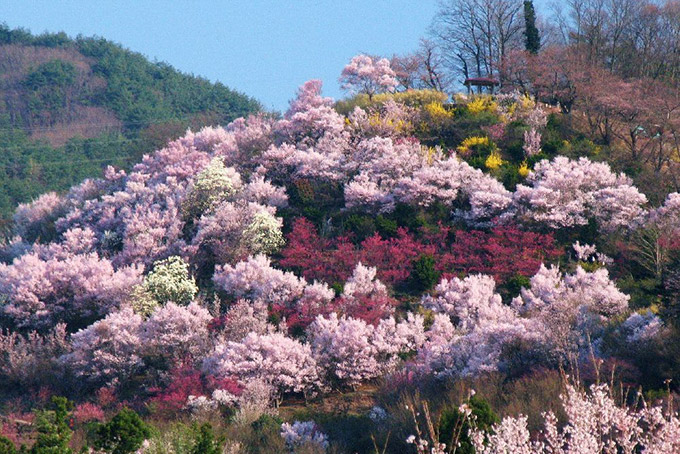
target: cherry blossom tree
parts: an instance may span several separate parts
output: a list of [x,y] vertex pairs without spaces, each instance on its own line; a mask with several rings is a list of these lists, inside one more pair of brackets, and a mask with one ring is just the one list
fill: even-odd
[[320,446],[324,451],[328,446],[328,439],[327,435],[323,433],[314,421],[307,421],[303,422],[295,420],[293,424],[285,423],[281,424],[281,437],[285,440],[286,444],[290,449],[294,449],[296,447],[310,444]]
[[344,126],[344,118],[333,109],[333,99],[321,97],[322,82],[318,80],[310,80],[299,88],[296,98],[290,102],[290,106],[283,119],[275,124],[275,133],[293,143],[312,143],[327,134],[336,135],[342,133]]
[[614,174],[606,163],[596,163],[584,158],[573,160],[559,155],[552,161],[543,160],[535,165],[534,169],[527,178],[527,182],[532,186],[518,185],[514,197],[514,205],[518,211],[518,218],[524,222],[542,223],[552,228],[563,228],[588,224],[588,219],[596,219],[603,230],[607,231],[634,226],[641,221],[647,199],[632,184],[631,180],[623,174]]
[[195,261],[204,266],[210,263],[223,264],[246,258],[249,254],[272,253],[284,244],[283,236],[281,232],[282,220],[274,215],[276,209],[255,203],[237,203],[226,201],[216,207],[215,212],[201,217],[197,223],[197,231],[192,241],[192,251],[195,250]]
[[0,380],[4,385],[13,387],[22,386],[31,387],[48,386],[59,379],[59,374],[64,371],[58,361],[59,357],[69,352],[70,346],[67,336],[66,325],[59,324],[44,335],[34,331],[25,335],[15,332],[5,331],[0,333]]
[[213,279],[216,284],[227,293],[236,298],[248,299],[256,304],[263,303],[269,306],[273,313],[285,318],[290,328],[299,327],[304,328],[319,314],[330,312],[335,307],[330,303],[336,293],[325,284],[315,281],[310,284],[304,278],[299,278],[292,273],[279,270],[272,267],[270,259],[263,255],[259,255],[231,266],[218,267]]
[[290,272],[284,272],[271,267],[271,260],[264,255],[257,255],[235,265],[226,265],[217,268],[213,280],[221,288],[228,293],[238,298],[247,298],[273,304],[291,301],[301,296],[307,283]]
[[186,306],[181,306],[169,301],[165,306],[158,309],[144,322],[141,328],[140,339],[142,343],[144,353],[153,357],[165,359],[170,366],[178,364],[182,361],[196,361],[204,356],[210,346],[208,324],[213,318],[207,310],[194,302]]
[[262,302],[252,302],[241,299],[231,306],[228,311],[213,327],[222,343],[230,341],[239,342],[251,332],[261,335],[275,333],[275,326],[269,323],[268,318],[268,311],[266,305]]
[[493,324],[513,319],[515,315],[511,308],[502,303],[500,295],[495,292],[495,282],[492,277],[483,275],[472,275],[462,279],[454,278],[450,280],[444,279],[437,285],[433,294],[424,296],[423,305],[437,312],[445,314],[451,317],[456,327],[463,332],[468,332],[484,324]]
[[141,270],[135,266],[123,267],[115,270],[110,261],[99,257],[96,253],[74,254],[68,252],[52,257],[41,257],[40,252],[31,252],[18,258],[10,265],[0,264],[0,292],[8,301],[0,307],[3,318],[21,329],[46,329],[64,321],[72,331],[88,322],[96,320],[119,308],[128,300],[134,287],[141,283]]
[[531,129],[524,132],[524,139],[523,150],[527,158],[534,156],[541,152],[541,134],[535,129]]
[[423,325],[423,317],[413,317],[398,324],[392,319],[383,320],[375,327],[361,320],[343,316],[339,318],[334,312],[327,317],[319,316],[307,330],[313,354],[319,366],[324,372],[327,381],[331,384],[355,387],[362,382],[377,377],[395,368],[399,353],[414,350],[424,342]]
[[51,240],[56,233],[54,222],[63,215],[67,207],[67,202],[64,197],[60,196],[54,192],[48,192],[40,196],[31,203],[19,204],[15,211],[13,218],[15,234],[28,242],[41,241],[45,242]]
[[562,360],[567,355],[587,348],[600,337],[607,322],[627,311],[629,297],[619,291],[609,277],[607,270],[603,268],[588,273],[578,266],[575,273],[563,277],[556,268],[541,267],[531,281],[531,288],[521,290],[521,295],[515,299],[510,307],[503,304],[499,295],[494,293],[494,280],[487,276],[470,276],[464,279],[442,280],[433,294],[423,297],[422,304],[446,316],[451,320],[435,319],[432,335],[419,351],[415,363],[419,372],[439,376],[465,376],[502,369],[508,367],[506,352],[513,351],[530,359],[542,351],[543,361]]
[[621,292],[610,279],[607,269],[601,268],[589,273],[579,266],[573,274],[562,275],[556,267],[547,268],[543,266],[532,279],[530,288],[521,290],[521,295],[513,300],[512,306],[523,316],[535,320],[534,331],[541,336],[548,349],[555,354],[565,354],[587,346],[590,341],[598,336],[606,323],[610,318],[623,314],[628,308],[629,297]]
[[537,454],[557,453],[568,454],[591,452],[652,452],[662,454],[676,452],[680,447],[680,420],[676,414],[670,414],[658,405],[642,405],[639,409],[618,405],[613,392],[607,385],[599,384],[592,385],[587,392],[568,383],[565,393],[561,397],[562,403],[567,419],[566,425],[562,425],[552,411],[543,414],[545,427],[536,441],[529,433],[526,416],[506,417],[488,432],[472,428],[471,438],[477,453],[484,454],[516,453]]
[[523,319],[515,318],[501,323],[484,325],[464,335],[456,335],[448,342],[443,345],[435,346],[436,355],[428,354],[429,359],[436,361],[424,364],[423,370],[440,378],[459,377],[472,377],[492,372],[507,371],[519,364],[519,355],[509,355],[510,352],[527,353],[532,356],[531,348],[540,340],[532,329],[532,323]]
[[107,384],[112,385],[120,383],[138,370],[144,364],[140,354],[142,317],[126,307],[118,312],[111,313],[107,317],[72,335],[71,340],[72,352],[61,357],[61,361],[79,378],[90,384],[97,385]]
[[347,65],[343,69],[340,79],[343,88],[355,93],[367,93],[371,98],[374,94],[389,91],[393,91],[399,83],[388,59],[368,56],[363,54],[353,57]]
[[292,392],[313,392],[318,385],[318,375],[317,364],[311,353],[310,347],[280,333],[267,334],[261,335],[254,333],[250,333],[239,342],[229,342],[217,345],[214,350],[205,360],[203,364],[203,370],[218,377],[233,377],[245,383],[249,380],[262,379],[274,386],[279,393]]

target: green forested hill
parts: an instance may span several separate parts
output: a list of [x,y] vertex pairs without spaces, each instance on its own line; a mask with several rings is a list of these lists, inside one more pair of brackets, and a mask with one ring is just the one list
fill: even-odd
[[17,204],[50,190],[64,190],[86,177],[99,175],[103,166],[113,165],[125,168],[137,160],[141,154],[151,151],[171,138],[181,135],[189,127],[195,128],[210,124],[224,124],[236,118],[261,109],[258,102],[219,83],[212,83],[199,77],[181,73],[166,63],[152,62],[143,56],[102,38],[70,38],[64,33],[33,35],[24,29],[12,29],[0,23],[0,219],[7,219]]

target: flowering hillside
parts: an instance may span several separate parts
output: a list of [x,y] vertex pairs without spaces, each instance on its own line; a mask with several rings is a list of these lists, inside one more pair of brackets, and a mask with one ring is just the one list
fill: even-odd
[[[305,82],[282,117],[260,114],[187,134],[144,158],[129,173],[109,167],[101,178],[85,180],[64,194],[47,193],[15,210],[13,232],[0,250],[0,386],[6,399],[0,443],[38,445],[78,433],[71,446],[91,444],[103,452],[170,452],[168,445],[197,443],[194,452],[216,452],[218,444],[233,452],[376,452],[452,452],[457,443],[477,452],[679,452],[680,424],[671,401],[678,369],[675,301],[679,195],[671,192],[663,206],[653,207],[628,176],[591,157],[562,155],[553,147],[542,147],[542,136],[555,137],[556,112],[520,93],[459,96],[451,104],[441,92],[420,90],[392,93],[398,82],[388,60],[359,55],[343,70],[341,80],[356,96],[337,104],[322,95],[320,81]],[[667,400],[668,408],[618,399],[616,384],[595,384],[588,393],[577,386],[598,381],[601,374]],[[122,426],[140,439],[131,451],[111,445]],[[223,440],[208,426],[169,425],[186,418],[217,423]],[[54,397],[51,410],[25,415],[30,406],[45,406],[52,395],[66,396],[77,405]],[[481,397],[461,397],[461,388],[479,387]],[[493,401],[494,392],[506,393],[493,410],[482,398]],[[155,433],[145,427],[150,420],[169,430]],[[563,384],[560,371],[573,377]],[[258,445],[262,451],[238,451]],[[135,408],[148,422],[126,409]],[[521,386],[532,398],[522,399]]]

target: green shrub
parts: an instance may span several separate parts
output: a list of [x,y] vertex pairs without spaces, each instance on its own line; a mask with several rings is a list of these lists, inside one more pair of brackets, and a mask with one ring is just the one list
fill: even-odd
[[355,235],[357,240],[361,241],[368,237],[372,236],[376,231],[376,226],[372,217],[367,215],[355,214],[350,214],[345,221],[345,228]]
[[192,427],[180,422],[174,422],[169,425],[154,429],[153,433],[149,440],[149,446],[145,450],[145,454],[165,454],[169,453],[180,454],[190,454],[195,445],[196,439],[196,434]]
[[395,220],[387,218],[382,215],[375,216],[375,224],[378,231],[383,238],[389,237],[393,237],[397,234],[398,226],[397,222]]
[[53,396],[51,400],[51,409],[37,412],[35,425],[37,430],[36,443],[31,447],[30,454],[72,454],[69,444],[73,433],[69,427],[68,422],[74,404],[64,397]]
[[142,420],[136,412],[125,407],[108,422],[100,425],[97,429],[95,437],[95,448],[113,454],[126,454],[134,452],[140,448],[144,440],[150,436],[150,430],[146,423]]
[[426,291],[430,289],[439,281],[440,275],[439,271],[436,270],[435,265],[436,265],[435,258],[430,254],[424,254],[413,261],[413,266],[411,274],[412,285],[415,290],[420,291]]
[[504,284],[499,290],[504,298],[507,294],[507,298],[503,300],[510,300],[514,297],[519,295],[522,288],[526,288],[530,287],[530,278],[522,275],[518,274],[507,280]]
[[7,438],[3,436],[0,436],[0,454],[16,454],[17,451],[15,446],[12,442],[12,441]]
[[282,421],[278,416],[263,415],[248,426],[244,427],[238,427],[237,439],[244,445],[248,447],[248,452],[254,454],[278,454],[288,452],[288,450],[283,439],[280,434]]
[[220,438],[216,439],[212,427],[209,423],[205,423],[198,429],[195,443],[191,451],[191,454],[222,454],[222,445],[224,444],[224,440]]
[[473,395],[467,402],[475,421],[466,416],[457,408],[452,408],[443,410],[440,418],[439,427],[439,441],[447,445],[448,452],[454,452],[457,443],[456,454],[472,454],[476,453],[469,437],[469,431],[473,426],[486,431],[490,430],[492,425],[501,422],[499,418],[493,411],[487,402]]

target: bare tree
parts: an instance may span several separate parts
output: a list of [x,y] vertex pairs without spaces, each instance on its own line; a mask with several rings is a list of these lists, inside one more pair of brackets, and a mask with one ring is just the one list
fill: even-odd
[[394,71],[399,82],[399,87],[404,90],[413,89],[430,89],[445,92],[450,88],[450,83],[445,62],[440,49],[438,45],[433,41],[425,39],[421,39],[420,46],[416,52],[402,56],[394,55],[391,60],[391,66]]
[[445,60],[450,68],[465,78],[493,76],[498,77],[503,82],[504,75],[501,69],[509,52],[522,46],[521,34],[523,29],[522,2],[518,0],[441,0],[439,6],[439,10],[432,27],[432,31],[436,41],[442,48]]
[[489,74],[490,69],[484,57],[484,44],[483,33],[476,16],[475,1],[469,2],[454,0],[440,2],[439,10],[433,22],[432,33],[444,52],[444,57],[449,68],[457,72],[462,72],[463,80],[471,76],[479,77]]
[[418,76],[422,62],[420,56],[416,53],[412,53],[403,56],[395,55],[391,58],[390,63],[391,67],[395,73],[399,84],[397,89],[406,90],[418,88]]
[[422,87],[445,92],[449,90],[451,86],[450,79],[446,73],[446,68],[445,61],[440,48],[433,40],[421,39],[420,46],[417,54],[420,58],[421,64],[419,75]]

